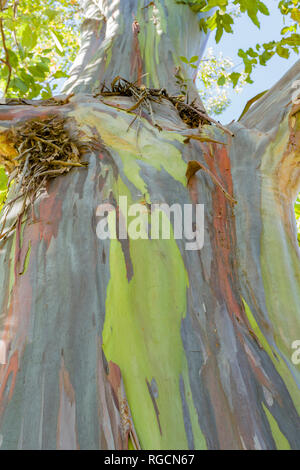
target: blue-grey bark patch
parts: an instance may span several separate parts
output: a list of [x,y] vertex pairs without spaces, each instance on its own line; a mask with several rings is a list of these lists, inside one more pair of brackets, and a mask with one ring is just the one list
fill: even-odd
[[155,399],[158,399],[159,394],[158,389],[157,383],[154,377],[153,379],[152,377],[151,386],[152,393]]
[[183,379],[181,375],[180,376],[180,390],[182,403],[184,422],[188,444],[189,450],[194,450],[195,446],[194,445],[194,441],[192,428],[188,406],[186,401],[185,392],[185,388]]

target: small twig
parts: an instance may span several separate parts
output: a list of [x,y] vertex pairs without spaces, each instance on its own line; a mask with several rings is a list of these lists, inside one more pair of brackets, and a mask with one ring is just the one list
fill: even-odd
[[30,155],[30,152],[27,156],[23,169],[22,174],[21,172],[20,178],[17,185],[16,189],[16,193],[18,193],[21,188],[23,181],[24,178],[26,174],[28,167]]
[[57,165],[67,167],[87,167],[88,163],[89,162],[82,162],[78,163],[69,161],[56,160],[52,160],[52,161],[48,162],[53,165]]
[[57,146],[57,145],[53,143],[49,140],[46,140],[40,137],[34,136],[31,137],[34,139],[34,140],[42,142],[46,144],[47,145],[49,145],[54,148],[58,151],[60,152],[61,150],[61,148]]
[[136,114],[134,118],[130,123],[127,129],[127,133],[129,130],[136,120],[138,116],[138,114]]
[[39,176],[49,175],[53,177],[54,176],[60,175],[60,174],[64,173],[65,169],[60,169],[56,170],[47,170],[40,173],[39,172]]
[[32,147],[28,149],[27,149],[23,152],[18,155],[18,156],[13,159],[13,160],[18,161],[22,159],[26,154],[32,150],[33,150],[33,147]]
[[152,123],[155,127],[156,125],[156,121],[155,121],[153,112],[151,104],[149,100],[146,100],[146,104],[149,110],[150,115],[151,117]]
[[144,100],[145,100],[146,96],[142,96],[137,102],[136,104],[131,107],[127,109],[127,112],[130,112],[136,109],[141,105]]
[[[0,22],[0,30],[3,46],[5,54],[5,63],[8,68],[8,74],[7,81],[4,93],[4,97],[6,95],[8,90],[11,79],[12,72],[12,68],[9,59],[9,53],[7,48],[5,35],[3,25],[3,20],[1,17]],[[1,6],[1,12],[3,9],[2,4]]]
[[20,54],[21,50],[21,49],[18,41],[16,32],[15,23],[17,16],[17,9],[19,4],[19,0],[15,0],[14,2],[13,9],[13,31],[12,31],[15,44]]

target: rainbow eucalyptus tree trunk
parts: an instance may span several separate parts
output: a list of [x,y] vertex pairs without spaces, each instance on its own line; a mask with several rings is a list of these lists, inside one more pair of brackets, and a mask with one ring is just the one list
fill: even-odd
[[[299,424],[299,367],[292,362],[293,343],[300,338],[299,310],[300,302],[299,256],[292,203],[299,187],[300,108],[291,103],[292,83],[300,77],[300,62],[239,121],[230,125],[234,138],[216,127],[207,125],[202,128],[200,142],[198,129],[190,129],[181,119],[175,107],[167,99],[153,105],[153,117],[144,106],[141,117],[130,126],[135,115],[117,108],[131,108],[135,101],[127,97],[93,97],[92,93],[105,80],[107,86],[117,75],[156,88],[166,88],[170,95],[180,92],[174,76],[180,63],[179,56],[190,57],[202,51],[206,40],[199,32],[196,17],[188,7],[169,0],[154,2],[132,0],[86,1],[82,48],[65,90],[76,93],[67,105],[53,107],[31,106],[0,106],[1,131],[28,119],[56,114],[72,119],[82,133],[82,138],[98,144],[86,157],[89,169],[75,169],[51,182],[35,202],[36,220],[27,220],[19,234],[15,233],[1,244],[1,301],[0,334],[3,363],[0,367],[0,442],[3,449],[136,449],[283,449],[300,447]],[[97,206],[109,202],[123,218],[126,214],[117,205],[120,196],[127,196],[128,204],[141,203],[148,207],[152,203],[205,204],[205,241],[202,250],[186,251],[186,240],[126,239],[100,240],[97,236]],[[188,184],[186,177],[187,163],[196,161],[210,169],[192,174]],[[184,79],[190,78],[187,70],[180,69]],[[2,139],[1,153],[9,152]],[[189,91],[191,96],[196,93],[190,80]],[[215,176],[228,194],[215,183]]]

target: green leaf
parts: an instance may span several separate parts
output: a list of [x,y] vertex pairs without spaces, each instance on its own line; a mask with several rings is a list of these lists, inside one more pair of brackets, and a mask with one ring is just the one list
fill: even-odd
[[217,45],[220,41],[222,37],[223,33],[223,29],[218,27],[217,30],[215,37],[215,38]]
[[43,86],[37,83],[35,83],[31,86],[31,90],[29,94],[28,98],[32,99],[38,97],[43,87]]
[[68,75],[66,72],[59,70],[57,71],[53,74],[53,78],[57,79],[61,78],[65,78],[69,76]]
[[267,7],[263,2],[259,1],[258,4],[258,8],[261,13],[267,16],[271,15],[270,14],[270,13]]
[[35,77],[27,73],[26,70],[22,69],[17,73],[19,73],[19,77],[29,86],[31,86],[35,81]]
[[33,66],[29,66],[28,68],[31,73],[36,79],[40,80],[44,80],[46,76],[47,73],[49,73],[49,68],[42,63],[40,63]]
[[226,81],[226,77],[223,75],[220,77],[219,78],[217,82],[218,85],[221,86],[225,85]]
[[300,11],[296,8],[292,10],[291,14],[291,18],[299,24],[300,24]]
[[22,46],[28,50],[31,50],[36,46],[37,42],[37,35],[35,31],[32,31],[32,28],[28,25],[24,28],[21,40]]
[[53,32],[54,31],[50,30],[50,33],[54,41],[56,47],[60,53],[64,53],[64,48],[62,44],[62,41],[58,34]]
[[18,57],[15,53],[15,52],[10,49],[8,49],[9,61],[12,67],[15,68],[18,66],[19,61]]
[[180,60],[185,63],[188,64],[189,64],[189,62],[187,58],[183,56],[180,56]]
[[236,87],[241,76],[241,74],[236,72],[234,72],[230,74],[230,80],[232,81],[234,89]]
[[17,88],[15,89],[22,91],[20,92],[25,93],[28,91],[29,87],[23,80],[18,77],[16,77],[12,79],[10,83],[10,88]]
[[46,9],[44,12],[44,13],[49,19],[51,22],[59,13],[59,12],[55,10],[50,9]]
[[283,58],[288,59],[290,54],[288,49],[284,47],[282,47],[279,43],[276,48],[276,52],[279,56]]

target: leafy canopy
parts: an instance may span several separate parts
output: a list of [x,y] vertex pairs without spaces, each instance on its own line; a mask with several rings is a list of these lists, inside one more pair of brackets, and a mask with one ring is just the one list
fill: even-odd
[[74,59],[78,49],[79,5],[78,0],[0,0],[0,35],[2,48],[0,58],[0,88],[5,95],[11,97],[26,97],[31,99],[40,96],[44,99],[51,97],[53,91],[58,85],[58,80],[67,77],[70,64]]
[[[212,48],[208,48],[204,57],[201,62],[197,77],[198,78],[197,82],[199,94],[207,112],[216,116],[221,114],[231,103],[230,95],[231,81],[231,74],[234,67],[234,63],[230,57],[224,57],[222,53],[215,55]],[[235,89],[234,88],[235,93],[241,93],[245,84],[246,75],[242,74]]]
[[[275,40],[273,39],[266,43],[262,44],[257,44],[245,51],[240,49],[238,53],[244,64],[247,82],[252,83],[251,76],[254,67],[259,64],[265,66],[270,59],[276,54],[283,58],[289,58],[291,50],[298,54],[300,43],[300,0],[279,0],[278,7],[284,19],[285,26],[281,30],[279,39]],[[260,28],[259,14],[268,16],[270,14],[266,4],[259,0],[177,0],[177,3],[185,4],[197,13],[206,13],[205,17],[202,17],[199,22],[200,29],[205,32],[209,31],[215,31],[215,39],[218,44],[224,33],[233,33],[233,27],[237,15],[235,13],[237,6],[242,14],[246,14],[257,27]],[[242,74],[233,71],[230,78],[235,87],[238,83]]]

